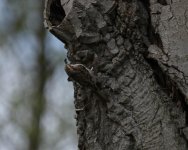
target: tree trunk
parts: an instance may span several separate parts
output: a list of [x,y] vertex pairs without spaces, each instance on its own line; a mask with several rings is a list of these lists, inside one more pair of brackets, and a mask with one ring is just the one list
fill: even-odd
[[66,66],[66,70],[69,76],[69,79],[73,81],[75,93],[75,106],[77,114],[77,126],[79,137],[79,144],[78,146],[80,150],[188,150],[188,144],[188,58],[188,0],[99,0],[46,0],[44,15],[46,27],[58,38],[63,42],[68,50],[68,57],[71,63]]

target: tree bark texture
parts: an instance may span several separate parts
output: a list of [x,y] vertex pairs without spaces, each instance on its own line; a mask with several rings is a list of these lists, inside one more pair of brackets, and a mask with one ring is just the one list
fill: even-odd
[[81,150],[188,150],[188,58],[188,0],[82,0],[46,0],[44,15],[45,21],[45,25],[49,30],[53,34],[63,42],[68,50],[68,57],[71,64],[81,64],[89,69],[92,68],[93,75],[97,82],[91,80],[92,84],[83,84],[73,80],[74,86],[75,107],[77,111],[77,127],[79,138],[79,143],[78,147]]

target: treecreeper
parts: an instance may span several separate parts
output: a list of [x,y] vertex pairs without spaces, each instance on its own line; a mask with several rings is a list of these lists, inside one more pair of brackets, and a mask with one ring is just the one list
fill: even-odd
[[89,88],[92,92],[96,94],[101,98],[106,101],[107,99],[105,91],[101,91],[102,89],[101,90],[99,86],[100,84],[96,75],[94,75],[94,73],[92,69],[88,69],[87,67],[82,64],[66,64],[65,66],[65,70],[68,76],[68,81],[70,81],[75,82],[81,86],[83,86],[85,88]]

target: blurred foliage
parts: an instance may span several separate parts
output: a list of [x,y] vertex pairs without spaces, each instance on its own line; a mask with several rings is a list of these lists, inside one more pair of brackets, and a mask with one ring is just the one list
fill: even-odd
[[72,150],[76,149],[76,135],[75,122],[73,118],[74,113],[73,104],[73,89],[71,84],[66,81],[66,75],[64,71],[64,60],[66,52],[63,47],[63,44],[45,30],[43,26],[43,20],[42,16],[43,12],[43,2],[36,0],[21,0],[17,1],[13,0],[0,0],[0,70],[1,74],[0,79],[0,131],[0,150],[62,150]]

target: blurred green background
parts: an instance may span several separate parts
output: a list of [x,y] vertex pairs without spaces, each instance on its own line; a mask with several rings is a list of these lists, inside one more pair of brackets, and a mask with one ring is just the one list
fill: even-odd
[[43,25],[43,0],[0,0],[0,150],[77,150],[77,140],[74,116],[73,95],[73,88],[71,83],[68,83],[66,74],[64,70],[64,60],[66,57],[66,51],[63,44],[45,29]]

